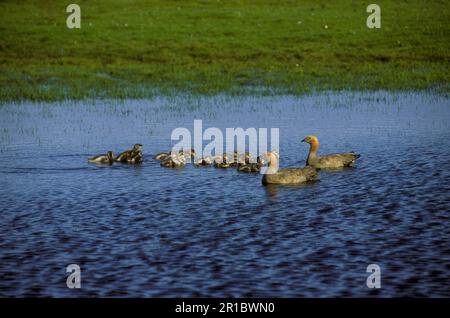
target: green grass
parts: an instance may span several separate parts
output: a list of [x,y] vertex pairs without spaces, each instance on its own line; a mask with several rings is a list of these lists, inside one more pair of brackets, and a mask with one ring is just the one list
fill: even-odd
[[433,89],[448,91],[450,64],[450,12],[447,1],[376,1],[381,7],[382,29],[370,29],[366,28],[366,7],[371,1],[224,1],[141,1],[98,0],[94,1],[72,1],[81,5],[82,29],[68,29],[65,22],[68,15],[65,10],[70,1],[0,1],[0,100],[55,100],[69,98],[102,97],[146,97],[167,92],[180,91],[205,94],[224,92],[239,94],[258,91],[264,93],[302,93],[316,90]]

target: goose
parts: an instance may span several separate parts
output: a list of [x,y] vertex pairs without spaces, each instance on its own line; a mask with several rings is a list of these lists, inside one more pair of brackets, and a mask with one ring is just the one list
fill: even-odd
[[247,159],[246,157],[245,164],[241,164],[237,169],[238,172],[250,173],[254,173],[258,172],[259,173],[261,168],[266,162],[267,161],[263,158],[266,156],[262,155],[257,157],[257,162],[255,163],[251,163],[250,161],[250,157]]
[[114,160],[114,156],[112,152],[110,151],[108,151],[106,155],[98,155],[88,159],[88,162],[92,163],[111,164],[112,164]]
[[116,162],[127,162],[133,158],[135,156],[139,154],[142,158],[142,152],[141,154],[142,148],[142,144],[135,144],[131,150],[127,150],[119,154],[115,159]]
[[198,167],[203,166],[207,166],[212,165],[214,160],[213,157],[207,156],[208,157],[198,159],[194,161],[194,165]]
[[238,151],[234,151],[232,155],[227,155],[226,154],[227,158],[226,162],[224,158],[223,163],[221,166],[222,168],[235,167],[239,167],[243,165],[248,164],[250,163],[251,157],[249,153],[248,152],[242,153],[244,154],[239,154]]
[[266,173],[263,175],[262,182],[264,185],[269,184],[297,184],[315,180],[317,179],[317,169],[313,167],[309,166],[302,168],[289,168],[278,170],[278,154],[275,152],[269,152],[265,155],[268,161],[268,167]]
[[240,157],[238,151],[234,151],[232,155],[227,155],[227,161],[223,160],[223,163],[225,163],[228,165],[225,167],[238,167],[239,165]]
[[182,149],[181,148],[181,153],[184,154],[185,157],[191,157],[189,158],[194,159],[196,155],[196,153],[194,149],[192,148],[189,150],[185,151]]
[[232,166],[232,164],[231,160],[229,160],[228,156],[225,152],[223,155],[224,156],[220,156],[216,157],[215,161],[214,162],[214,167],[219,168],[228,168]]
[[238,154],[237,151],[235,151],[234,156],[233,166],[239,167],[248,164],[250,164],[252,158],[249,152],[245,152],[242,154]]
[[[153,159],[160,161],[165,159],[173,153],[171,152],[160,152],[153,156]],[[194,149],[193,148],[185,152],[183,149],[179,150],[179,154],[183,154],[186,156],[191,157],[193,160],[196,155],[196,153]]]
[[160,164],[162,167],[173,168],[179,168],[184,167],[186,163],[186,159],[184,155],[185,154],[180,153],[178,154],[172,154],[167,157],[163,160],[162,160]]
[[141,152],[139,152],[135,154],[134,155],[127,158],[127,163],[132,164],[141,164],[143,161],[143,157]]
[[160,152],[153,156],[153,159],[160,161],[163,160],[170,155],[170,152]]
[[310,148],[306,163],[308,166],[312,166],[319,169],[336,169],[353,166],[354,162],[361,156],[359,154],[352,152],[347,153],[333,154],[322,156],[317,156],[317,151],[319,147],[319,139],[315,136],[307,136],[301,141],[310,144]]
[[240,159],[241,161],[242,159],[245,164],[249,164],[251,162],[252,158],[251,154],[249,152],[245,152],[243,156],[244,157]]

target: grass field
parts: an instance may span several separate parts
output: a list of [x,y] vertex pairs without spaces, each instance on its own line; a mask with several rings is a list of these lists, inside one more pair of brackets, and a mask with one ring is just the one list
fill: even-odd
[[[148,1],[138,0],[56,1],[0,1],[0,100],[55,100],[67,98],[102,97],[146,97],[167,92],[180,91],[207,94],[222,92],[240,94],[258,91],[264,93],[302,93],[316,90],[415,89],[434,89],[449,92],[450,50],[450,10],[448,1],[375,1],[381,8],[381,29],[366,28],[366,6],[373,1],[219,1]],[[81,29],[67,29],[66,24],[66,6],[74,2],[81,6]]]

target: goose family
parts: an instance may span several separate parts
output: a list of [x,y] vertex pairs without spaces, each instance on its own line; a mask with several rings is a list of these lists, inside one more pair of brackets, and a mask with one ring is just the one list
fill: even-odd
[[[317,154],[319,147],[319,141],[316,136],[310,135],[304,138],[302,142],[308,143],[310,147],[305,166],[301,167],[279,169],[279,157],[278,153],[274,151],[270,151],[258,157],[256,162],[252,162],[250,153],[246,152],[240,154],[236,151],[230,155],[225,153],[218,156],[209,156],[200,158],[196,158],[195,150],[191,149],[186,151],[182,149],[177,152],[160,152],[153,156],[153,159],[160,161],[160,166],[168,168],[181,168],[185,166],[188,158],[194,159],[192,164],[197,167],[208,166],[214,165],[214,167],[224,169],[234,167],[238,172],[249,173],[259,173],[266,164],[267,167],[262,179],[262,184],[300,184],[318,179],[318,170],[324,170],[339,169],[353,166],[360,155],[354,152],[338,153],[319,156]],[[105,154],[92,157],[87,160],[91,163],[110,164],[114,162],[119,162],[131,164],[139,164],[143,162],[142,148],[142,144],[135,144],[131,150],[127,150],[114,157],[113,152],[109,151]]]
[[317,152],[319,147],[319,139],[315,136],[307,136],[301,141],[309,144],[310,148],[306,163],[308,166],[312,166],[319,169],[338,169],[346,167],[350,167],[354,165],[354,163],[360,156],[359,154],[352,152],[344,153],[332,154],[321,156],[317,156]]

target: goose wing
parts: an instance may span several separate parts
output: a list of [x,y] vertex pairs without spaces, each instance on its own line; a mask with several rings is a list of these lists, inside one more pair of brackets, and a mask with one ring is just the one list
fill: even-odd
[[288,168],[280,170],[274,174],[268,174],[264,175],[262,180],[263,184],[296,184],[305,182],[315,180],[317,176],[317,170],[313,167],[308,166],[303,168]]
[[350,153],[331,154],[323,156],[318,157],[318,167],[329,168],[335,168],[351,166],[354,164],[355,160],[359,158],[360,156],[359,154],[352,152],[348,152]]
[[279,171],[278,173],[291,176],[298,178],[302,178],[306,179],[306,181],[314,180],[316,178],[317,174],[317,169],[313,167],[307,166],[308,167],[298,168],[286,168]]

